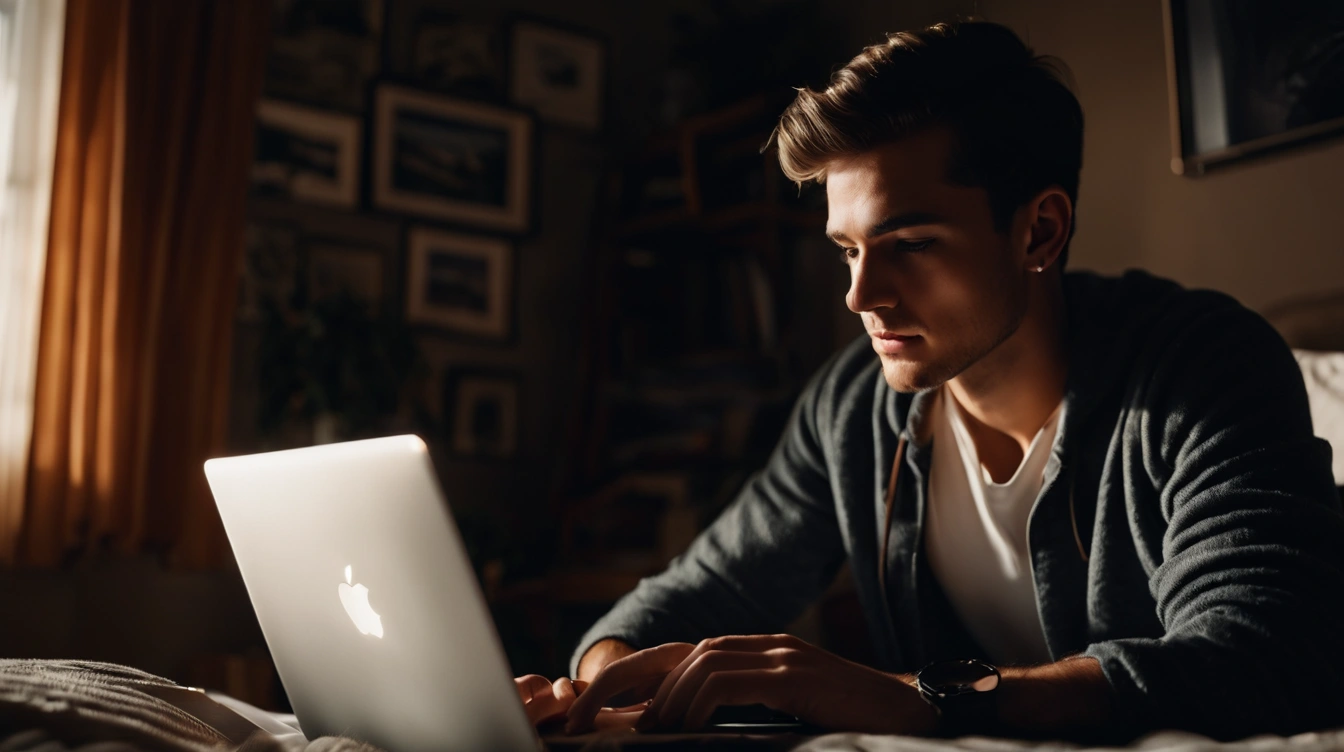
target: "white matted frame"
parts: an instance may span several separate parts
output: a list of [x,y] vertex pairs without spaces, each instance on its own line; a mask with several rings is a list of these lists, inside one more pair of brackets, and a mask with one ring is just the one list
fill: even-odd
[[525,232],[530,225],[533,130],[532,116],[520,111],[456,98],[385,83],[375,93],[373,173],[373,203],[379,208],[507,232]]
[[508,339],[512,333],[513,287],[513,246],[509,241],[498,238],[472,235],[425,227],[414,227],[408,233],[408,264],[406,302],[406,315],[409,323],[430,325],[454,332],[489,339]]
[[252,174],[252,184],[264,193],[279,193],[297,200],[355,208],[359,200],[361,129],[360,120],[356,117],[275,100],[263,100],[257,108],[258,132]]
[[523,20],[515,23],[512,29],[511,50],[511,97],[516,103],[534,108],[546,122],[575,127],[591,132],[599,131],[602,124],[606,77],[605,70],[606,46],[603,40],[593,35]]

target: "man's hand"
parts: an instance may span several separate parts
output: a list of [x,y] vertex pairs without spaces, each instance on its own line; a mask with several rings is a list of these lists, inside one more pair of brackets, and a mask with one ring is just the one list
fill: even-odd
[[[515,684],[529,721],[534,727],[563,719],[572,705],[587,686],[587,682],[570,680],[564,677],[552,682],[539,675],[529,675],[515,678]],[[647,707],[647,703],[641,703],[633,706],[621,708],[601,708],[596,715],[593,726],[599,730],[616,729],[629,729]]]
[[646,688],[651,702],[654,693],[666,676],[682,662],[697,647],[688,643],[669,643],[632,654],[608,663],[588,685],[588,691],[569,708],[568,719],[565,729],[566,733],[579,733],[588,729],[601,708],[613,698]]
[[694,730],[704,726],[717,706],[760,703],[820,727],[880,733],[927,734],[936,730],[937,712],[924,702],[909,679],[856,664],[788,635],[734,636],[705,640],[695,646],[684,643],[673,643],[642,651],[610,663],[570,707],[566,732],[587,730],[604,700],[654,676],[663,675],[659,690],[636,726],[640,730]]
[[586,685],[582,682],[572,682],[567,677],[562,677],[553,683],[540,675],[528,675],[515,678],[515,683],[529,721],[534,726],[565,716],[579,693]]

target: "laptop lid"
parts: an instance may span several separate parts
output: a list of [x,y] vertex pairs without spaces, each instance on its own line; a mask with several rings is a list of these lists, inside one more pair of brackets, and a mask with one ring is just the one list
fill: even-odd
[[459,534],[433,472],[426,445],[419,437],[406,435],[207,461],[205,472],[266,641],[301,727],[309,739],[324,735],[354,736],[394,752],[426,750],[537,750],[540,744],[512,683],[511,672]]

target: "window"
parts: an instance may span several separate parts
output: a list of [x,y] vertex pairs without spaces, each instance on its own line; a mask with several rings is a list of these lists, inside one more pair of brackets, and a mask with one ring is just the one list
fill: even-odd
[[[0,0],[0,531],[12,531],[22,509],[33,409],[33,393],[55,141],[65,0]],[[11,541],[0,538],[0,561],[8,557]]]

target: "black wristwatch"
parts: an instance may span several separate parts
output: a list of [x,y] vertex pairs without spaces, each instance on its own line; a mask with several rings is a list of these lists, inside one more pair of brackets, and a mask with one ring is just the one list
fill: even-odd
[[929,664],[917,674],[917,686],[923,698],[939,712],[939,733],[945,736],[956,736],[991,733],[996,721],[996,699],[1001,677],[996,667],[980,660],[967,659],[939,661]]

